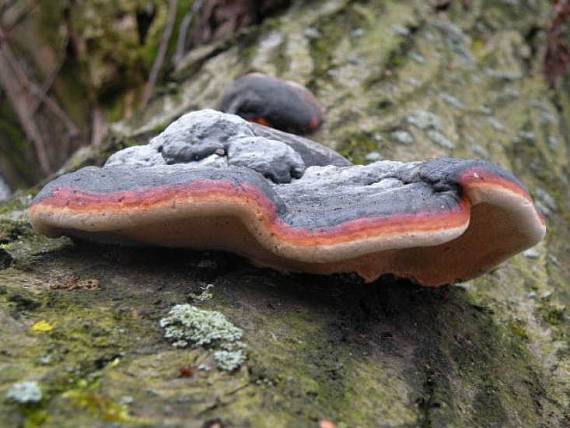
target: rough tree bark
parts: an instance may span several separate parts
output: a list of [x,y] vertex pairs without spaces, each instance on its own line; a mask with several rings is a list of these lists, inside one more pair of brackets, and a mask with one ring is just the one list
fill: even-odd
[[[102,161],[111,151],[126,145],[145,142],[174,118],[191,109],[216,106],[224,87],[236,76],[254,69],[308,85],[327,109],[327,123],[313,139],[336,148],[359,163],[378,157],[408,161],[446,154],[487,159],[515,172],[529,187],[546,216],[549,232],[544,242],[476,281],[435,291],[387,278],[365,287],[353,279],[280,274],[255,268],[240,258],[226,254],[150,249],[126,249],[73,243],[66,239],[50,240],[34,235],[25,221],[26,196],[0,207],[0,267],[0,390],[1,396],[15,383],[32,379],[42,388],[43,398],[37,405],[19,405],[6,401],[0,403],[0,425],[62,427],[93,426],[153,426],[316,427],[322,419],[332,420],[340,427],[464,426],[469,427],[568,426],[570,395],[569,313],[570,295],[570,100],[569,93],[550,89],[542,74],[542,50],[551,4],[545,0],[477,0],[450,2],[414,0],[326,1],[296,2],[282,14],[235,38],[189,52],[176,71],[174,89],[153,99],[143,113],[113,126],[103,146],[82,151],[68,163],[67,169]],[[187,303],[222,313],[243,330],[249,361],[236,373],[197,370],[199,364],[212,365],[211,349],[175,350],[162,336],[158,322],[174,304]],[[212,297],[195,298],[209,284]],[[53,328],[31,328],[44,320]]]

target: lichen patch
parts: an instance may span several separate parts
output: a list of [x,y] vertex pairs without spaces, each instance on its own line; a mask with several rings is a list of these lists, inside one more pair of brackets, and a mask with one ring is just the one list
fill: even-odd
[[233,371],[239,368],[247,359],[241,339],[244,331],[234,325],[220,312],[200,309],[188,304],[175,305],[169,312],[168,316],[160,320],[160,325],[164,330],[164,337],[171,340],[174,347],[203,346],[215,349],[214,358],[216,365],[220,370]]

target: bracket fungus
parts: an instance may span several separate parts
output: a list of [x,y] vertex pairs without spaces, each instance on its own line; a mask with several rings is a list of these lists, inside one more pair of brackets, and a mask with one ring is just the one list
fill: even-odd
[[324,274],[355,272],[369,282],[384,274],[410,279],[426,286],[437,286],[469,279],[488,271],[511,256],[536,244],[545,235],[545,224],[524,187],[514,176],[498,167],[483,161],[447,158],[411,163],[380,161],[363,166],[353,165],[335,152],[309,140],[247,122],[236,116],[204,109],[182,116],[146,146],[131,147],[112,156],[103,168],[87,167],[55,179],[36,196],[29,211],[31,222],[36,231],[51,237],[63,235],[113,243],[226,250],[243,255],[258,265],[272,267],[280,270]]
[[224,112],[237,115],[247,120],[284,131],[302,135],[310,133],[319,128],[323,121],[324,116],[323,111],[313,94],[303,86],[295,82],[282,80],[259,73],[250,73],[236,79],[230,87],[224,93],[220,108]]

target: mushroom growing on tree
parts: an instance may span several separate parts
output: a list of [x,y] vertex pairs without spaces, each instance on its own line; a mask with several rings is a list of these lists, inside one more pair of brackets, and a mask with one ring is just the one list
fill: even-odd
[[321,107],[312,93],[306,88],[298,83],[279,79],[259,73],[250,73],[236,79],[224,93],[220,108],[224,112],[235,114],[247,120],[284,131],[302,135],[310,133],[319,128],[323,121],[324,115]]
[[181,117],[147,145],[128,148],[111,156],[103,168],[89,167],[61,176],[47,185],[35,198],[30,209],[30,220],[35,230],[50,237],[68,236],[118,244],[138,244],[230,251],[245,256],[255,264],[280,270],[324,274],[355,272],[369,283],[384,274],[410,279],[426,286],[437,286],[467,280],[487,272],[511,256],[536,244],[545,235],[545,225],[524,186],[509,172],[484,161],[443,158],[422,162],[378,161],[365,166],[353,165],[335,152],[309,140],[247,122],[239,117],[204,109]]

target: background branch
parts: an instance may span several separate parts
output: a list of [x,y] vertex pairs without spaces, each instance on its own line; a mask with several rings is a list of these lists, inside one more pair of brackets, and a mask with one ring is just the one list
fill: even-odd
[[0,26],[0,84],[4,90],[18,118],[26,137],[33,143],[42,172],[47,175],[52,172],[46,145],[34,117],[34,113],[30,107],[33,105],[33,96],[30,90],[32,85],[28,78],[23,72],[9,46],[5,33]]
[[143,108],[147,105],[152,95],[162,67],[164,63],[169,44],[176,21],[177,9],[177,0],[169,0],[169,6],[168,17],[161,39],[157,56],[154,62],[146,85],[144,91],[141,106]]

